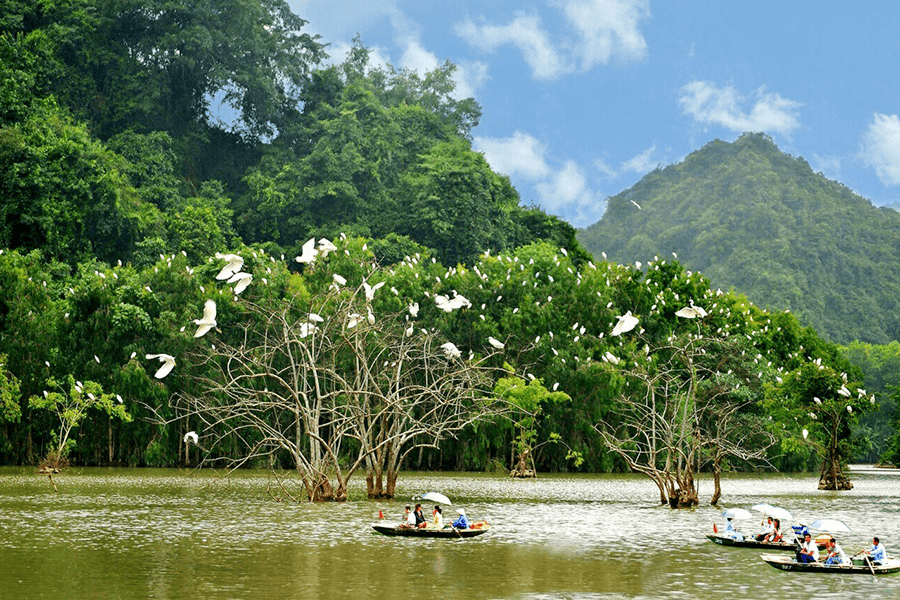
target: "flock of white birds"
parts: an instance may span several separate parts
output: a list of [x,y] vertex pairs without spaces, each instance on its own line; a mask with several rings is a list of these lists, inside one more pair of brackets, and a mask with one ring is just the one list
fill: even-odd
[[[248,288],[253,279],[253,275],[242,271],[245,261],[240,255],[216,253],[215,258],[226,262],[215,278],[232,285],[235,298]],[[324,238],[317,241],[313,238],[303,244],[300,255],[295,257],[295,262],[309,266],[338,250],[336,245]],[[446,294],[423,292],[432,299],[437,309],[447,313],[472,307],[472,302],[454,289]],[[665,289],[660,289],[660,284],[649,277],[651,271],[658,270],[665,262],[656,257],[647,265],[648,277],[644,284],[649,292],[653,293],[656,301],[651,308],[648,316],[661,312],[666,303]],[[364,321],[374,325],[375,317],[369,304],[374,299],[376,291],[385,285],[384,281],[372,285],[363,280],[362,285],[367,303],[367,314],[350,314],[347,319],[346,328],[353,328]],[[217,326],[216,317],[216,302],[210,299],[205,302],[201,318],[192,320],[197,327],[194,337],[200,338]],[[609,335],[615,337],[631,332],[639,325],[640,319],[629,311],[618,315]],[[703,319],[710,315],[707,309],[695,304],[693,298],[688,298],[688,304],[677,310],[674,315],[684,319]],[[175,358],[168,354],[146,354],[146,360],[159,360],[162,364],[154,375],[158,379],[162,379],[172,372],[176,364]],[[720,307],[714,298],[723,295],[721,291],[706,290],[705,295],[710,312],[718,309],[718,313],[726,318],[730,316],[730,308],[725,303]],[[525,267],[517,257],[498,255],[496,259],[507,264],[505,280],[510,281],[516,269],[524,271]],[[306,323],[301,324],[300,335],[305,337],[317,331],[317,324],[325,320],[319,315],[311,312]],[[619,266],[606,262],[606,285],[610,286],[625,276]],[[448,341],[440,346],[447,357],[462,358],[462,352],[453,342]],[[471,267],[485,285],[490,280],[485,264],[481,261]],[[421,258],[418,254],[414,257],[406,257],[395,268],[413,268]],[[608,350],[601,360],[617,366],[623,359]],[[489,335],[486,341],[495,350],[502,350],[507,346],[504,342]],[[339,274],[332,274],[332,284],[336,289],[347,285],[347,279]],[[411,302],[408,307],[409,317],[417,318],[420,308],[419,302]],[[586,333],[586,328],[575,323],[571,330],[576,333],[575,342]],[[763,328],[744,334],[749,339],[768,331],[771,319]],[[456,267],[450,267],[443,276],[444,283],[459,271]],[[715,333],[727,338],[730,334],[730,325],[726,324]],[[576,277],[576,286],[582,282],[582,274],[568,266],[568,272]],[[532,282],[533,288],[537,288],[541,273],[536,271]],[[185,442],[196,441],[196,432],[190,432],[185,438]],[[411,322],[405,333],[411,336],[416,330]],[[850,392],[844,385],[839,393],[844,396],[849,396]],[[591,261],[586,266],[596,271],[598,267]],[[555,281],[552,274],[545,274],[547,282]],[[438,275],[433,277],[437,284],[442,284],[442,278]],[[753,361],[759,364],[763,359],[760,353]],[[558,256],[554,259],[557,267],[562,266]],[[639,271],[644,265],[638,261],[635,266]],[[504,297],[498,294],[494,299],[498,303]],[[548,295],[545,303],[550,304],[554,299]],[[555,333],[547,331],[548,338],[553,339]],[[390,291],[399,296],[398,290],[392,287]],[[560,254],[567,256],[566,249],[560,249]],[[551,347],[553,354],[559,356],[557,350]],[[540,341],[541,336],[536,336],[535,345]],[[680,296],[675,292],[674,298],[677,302]],[[542,300],[536,300],[535,305],[540,306]],[[523,280],[521,285],[526,286],[529,281]],[[484,314],[479,314],[480,319],[485,320]],[[613,303],[609,302],[606,307],[610,309]],[[552,388],[556,390],[559,384],[555,383]],[[532,266],[535,260],[530,258],[529,262]],[[516,307],[512,312],[517,313],[520,309]],[[687,278],[693,274],[688,270]],[[602,339],[602,332],[596,335]],[[860,390],[860,397],[866,393]],[[417,269],[415,277],[420,277]],[[848,404],[848,412],[853,410]],[[782,378],[776,377],[780,384]],[[874,396],[870,399],[874,405]],[[486,259],[491,254],[485,253]]]

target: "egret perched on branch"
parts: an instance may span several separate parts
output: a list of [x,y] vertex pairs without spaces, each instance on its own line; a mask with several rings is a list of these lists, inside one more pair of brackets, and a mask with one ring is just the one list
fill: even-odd
[[241,256],[234,254],[228,254],[216,253],[214,258],[227,261],[227,263],[215,277],[218,280],[224,280],[228,279],[241,270],[244,262],[243,258]]
[[201,319],[194,319],[193,321],[198,327],[198,328],[194,335],[195,339],[201,337],[217,325],[216,318],[217,311],[216,308],[216,304],[214,300],[209,299],[205,303],[203,311],[203,315]]
[[320,238],[318,245],[318,251],[324,259],[331,252],[337,251],[337,247],[329,240],[325,238]]
[[171,355],[160,353],[162,354],[146,354],[145,357],[149,360],[156,359],[160,360],[163,364],[154,375],[157,379],[161,379],[168,375],[171,372],[175,365],[175,358]]
[[419,308],[419,304],[416,302],[409,306],[409,312],[412,317],[415,318],[418,316]]
[[489,344],[493,347],[498,350],[502,350],[505,346],[503,343],[491,336],[489,336],[488,339]]
[[617,317],[618,321],[610,334],[612,336],[617,336],[630,331],[636,327],[639,322],[639,319],[633,316],[629,310],[626,314]]
[[453,358],[457,358],[461,357],[461,351],[451,342],[447,342],[441,345],[441,347],[447,356]]

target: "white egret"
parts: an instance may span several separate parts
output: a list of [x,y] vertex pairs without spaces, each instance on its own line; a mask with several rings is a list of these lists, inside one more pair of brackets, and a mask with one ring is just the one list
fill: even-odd
[[451,342],[447,342],[443,344],[442,343],[441,347],[447,356],[451,358],[457,358],[461,357],[461,351]]
[[234,294],[238,295],[246,289],[252,281],[252,274],[243,272],[238,272],[228,279],[227,283],[234,283],[236,284],[233,289]]
[[419,308],[420,308],[418,302],[415,302],[409,306],[409,312],[411,316],[415,318],[418,316]]
[[162,365],[154,375],[157,379],[161,379],[167,376],[173,369],[176,363],[174,357],[167,354],[161,353],[159,354],[146,354],[145,358],[149,360],[157,359],[161,361]]
[[630,200],[630,202],[634,205],[640,210],[641,210],[641,206],[635,201],[634,200]]
[[308,322],[313,323],[320,323],[325,321],[325,319],[319,315],[315,313],[310,313],[308,316]]
[[837,393],[841,395],[846,397],[850,397],[851,393],[848,388],[844,385],[842,385],[840,389],[839,389]]
[[296,257],[295,258],[296,262],[304,264],[310,264],[314,262],[317,256],[317,251],[315,247],[315,238],[312,238],[305,243],[304,243],[301,249],[301,255]]
[[334,283],[341,286],[346,285],[347,281],[344,277],[338,274],[333,274],[332,276]]
[[368,311],[367,317],[367,321],[370,325],[374,325],[376,321],[375,317],[370,308]]
[[199,440],[198,434],[194,431],[190,431],[184,435],[183,440],[186,443],[191,442],[195,445],[197,445]]
[[337,247],[329,240],[325,238],[320,238],[318,245],[318,251],[324,259],[331,252],[337,251]]
[[617,336],[630,331],[636,327],[639,322],[638,318],[632,316],[631,311],[627,311],[626,314],[617,317],[618,321],[610,334],[612,336]]
[[201,319],[194,319],[193,321],[198,327],[198,328],[194,335],[194,338],[198,338],[203,336],[211,329],[217,326],[216,317],[217,312],[216,308],[216,304],[214,300],[208,299],[204,305],[203,314]]
[[691,319],[699,317],[702,318],[708,314],[703,308],[698,306],[691,305],[678,310],[675,314],[680,317],[685,318]]
[[385,285],[384,281],[377,283],[373,286],[371,286],[366,282],[364,280],[363,285],[367,302],[371,302],[374,298],[374,294],[376,290],[377,290]]
[[806,439],[808,438],[808,431],[807,429],[803,429],[802,432],[803,438]]
[[307,322],[300,325],[300,338],[302,339],[312,334],[318,330],[315,324]]
[[489,336],[488,339],[489,344],[496,349],[501,350],[506,346],[501,342],[493,337]]
[[224,254],[216,252],[215,258],[227,261],[227,263],[215,277],[218,280],[224,280],[228,279],[241,270],[244,260],[241,256],[234,254]]
[[360,320],[362,320],[362,315],[355,313],[348,315],[347,329],[351,329],[357,326]]

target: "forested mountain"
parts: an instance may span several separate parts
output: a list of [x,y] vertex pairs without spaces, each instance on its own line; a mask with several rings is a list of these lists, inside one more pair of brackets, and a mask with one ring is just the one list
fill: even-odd
[[784,154],[765,134],[745,134],[733,143],[713,141],[680,162],[651,172],[632,187],[609,199],[607,211],[599,222],[579,232],[578,239],[597,257],[603,251],[612,260],[623,262],[645,261],[655,255],[671,257],[672,251],[687,268],[704,273],[715,287],[732,288],[767,308],[791,311],[826,338],[845,344],[855,340],[881,344],[900,339],[900,212],[887,208],[878,208],[841,184],[812,171],[805,159]]

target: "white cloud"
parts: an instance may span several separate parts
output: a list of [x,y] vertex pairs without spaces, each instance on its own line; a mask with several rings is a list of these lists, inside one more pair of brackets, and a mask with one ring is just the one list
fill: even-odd
[[811,165],[814,170],[821,172],[827,177],[831,179],[839,179],[841,175],[841,168],[842,166],[840,157],[835,157],[821,156],[814,152],[812,155]]
[[564,40],[556,44],[552,35],[544,28],[538,15],[519,13],[506,25],[477,25],[469,20],[457,26],[457,33],[476,47],[489,51],[505,45],[516,46],[531,69],[533,77],[540,79],[550,79],[578,70],[588,70],[597,64],[607,64],[614,56],[626,60],[639,60],[647,56],[647,45],[639,28],[639,21],[650,15],[648,0],[567,0],[561,7],[569,26],[577,33],[572,38],[567,30],[558,35]]
[[799,127],[798,112],[801,103],[783,98],[778,93],[766,93],[765,86],[758,88],[751,99],[752,105],[748,114],[741,106],[748,101],[731,86],[719,88],[707,81],[694,81],[682,87],[679,102],[684,112],[700,123],[719,125],[736,132],[757,131],[780,133],[787,135]]
[[623,172],[633,172],[642,175],[654,169],[661,161],[653,159],[652,155],[656,152],[656,146],[655,144],[643,152],[622,163],[621,167]]
[[598,64],[607,64],[613,56],[619,56],[626,60],[639,60],[647,57],[647,45],[639,28],[639,21],[649,16],[649,3],[645,0],[569,0],[565,5],[565,14],[570,23],[579,33],[577,52],[581,60],[582,69],[586,70]]
[[610,166],[608,164],[605,159],[599,158],[594,161],[594,166],[601,175],[607,179],[611,179],[617,176],[617,172]]
[[492,138],[474,137],[473,144],[476,150],[482,152],[494,171],[513,177],[520,176],[531,181],[541,180],[548,176],[551,170],[545,159],[545,147],[536,139],[528,134],[517,131],[510,138]]
[[862,158],[866,165],[874,168],[879,180],[885,185],[900,185],[900,118],[896,115],[887,115],[876,113],[863,136]]
[[587,181],[577,164],[569,159],[561,170],[554,173],[545,181],[536,184],[535,188],[539,195],[542,208],[548,213],[558,215],[566,215],[566,220],[576,227],[585,227],[594,223],[601,217],[605,208],[605,203],[599,201],[596,194],[589,188]]
[[506,26],[485,25],[480,27],[469,21],[465,22],[457,27],[458,34],[472,44],[485,50],[493,51],[501,45],[514,44],[522,53],[524,59],[531,69],[534,76],[539,79],[551,79],[568,70],[548,36],[541,26],[539,16],[520,14]]

